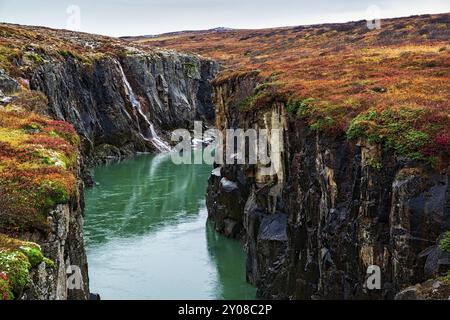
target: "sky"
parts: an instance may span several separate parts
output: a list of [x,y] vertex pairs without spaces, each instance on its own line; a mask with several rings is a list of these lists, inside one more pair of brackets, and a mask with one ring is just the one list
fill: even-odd
[[218,27],[241,28],[258,28],[288,26],[333,22],[343,22],[368,19],[398,17],[418,14],[450,12],[450,0],[319,0],[157,0],[21,0],[0,0],[0,21],[20,24],[44,26],[67,29],[112,36],[149,35],[182,30],[202,30]]

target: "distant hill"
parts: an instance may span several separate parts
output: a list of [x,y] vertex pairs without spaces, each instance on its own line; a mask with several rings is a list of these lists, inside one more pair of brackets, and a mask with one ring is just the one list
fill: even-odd
[[155,35],[130,36],[124,36],[120,37],[121,39],[131,41],[143,39],[150,39],[175,36],[180,36],[190,34],[190,35],[195,34],[200,35],[209,32],[224,32],[236,30],[236,29],[224,27],[219,27],[215,28],[206,30],[191,30],[179,31],[171,32]]

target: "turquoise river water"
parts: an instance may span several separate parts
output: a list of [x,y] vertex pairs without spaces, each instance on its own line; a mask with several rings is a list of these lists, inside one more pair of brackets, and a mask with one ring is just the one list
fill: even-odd
[[143,155],[115,164],[99,167],[94,170],[94,177],[99,186],[86,190],[86,208],[85,231],[89,269],[91,291],[100,294],[103,299],[255,299],[255,289],[245,281],[245,254],[239,242],[227,239],[219,235],[206,223],[207,215],[205,200],[207,181],[212,169],[210,165],[174,165],[168,153],[159,155]]

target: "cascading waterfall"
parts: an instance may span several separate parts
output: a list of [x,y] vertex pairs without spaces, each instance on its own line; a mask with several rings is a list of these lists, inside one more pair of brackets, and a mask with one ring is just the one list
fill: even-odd
[[153,124],[144,113],[140,103],[137,99],[131,86],[123,70],[122,66],[118,62],[118,66],[121,73],[122,79],[125,85],[126,92],[133,107],[144,120],[148,127],[150,134],[150,138],[145,137],[140,128],[139,121],[138,122],[138,127],[141,135],[143,139],[150,142],[155,146],[158,151],[163,152],[167,152],[171,150],[170,146],[163,140],[159,137],[155,129]]

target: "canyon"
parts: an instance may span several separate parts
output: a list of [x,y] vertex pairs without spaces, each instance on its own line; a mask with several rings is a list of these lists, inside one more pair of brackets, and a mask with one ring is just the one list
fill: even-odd
[[[214,37],[217,42],[201,42],[189,33],[161,39],[134,38],[118,39],[60,30],[0,24],[1,47],[0,109],[10,113],[20,106],[43,116],[71,123],[80,137],[73,166],[64,169],[76,177],[76,192],[46,213],[47,230],[22,230],[8,220],[0,220],[0,231],[10,237],[39,244],[43,255],[56,265],[51,269],[44,261],[29,268],[29,286],[22,292],[14,292],[22,299],[89,299],[89,283],[83,232],[84,186],[94,184],[89,172],[91,166],[113,162],[144,152],[162,152],[170,149],[170,131],[179,128],[191,129],[196,119],[220,129],[276,129],[282,132],[282,147],[271,155],[278,168],[273,175],[260,175],[261,165],[228,164],[216,167],[209,179],[206,194],[208,217],[217,232],[242,242],[247,254],[246,277],[257,289],[257,297],[268,299],[448,299],[450,289],[445,276],[449,269],[449,253],[441,244],[450,230],[450,198],[448,164],[448,64],[449,14],[389,20],[393,26],[373,35],[355,23],[256,31],[215,30],[206,32],[202,37]],[[271,64],[282,65],[290,61],[266,60],[274,48],[263,39],[272,37],[289,47],[291,33],[300,33],[301,46],[309,40],[304,58],[313,57],[313,70],[281,70]],[[389,79],[367,67],[380,68],[378,46],[358,48],[368,56],[355,57],[329,40],[337,35],[392,46],[385,54],[394,67],[402,70]],[[380,101],[408,103],[435,107],[430,112],[413,110],[385,115],[382,108],[368,109]],[[382,273],[382,287],[379,291],[366,289],[367,267],[378,265]],[[83,286],[77,290],[68,290],[66,268],[72,265],[80,266]],[[399,131],[388,131],[393,125],[376,122],[388,115],[405,124],[401,129],[415,135],[412,142]],[[19,97],[24,92],[41,92],[45,96],[37,108]],[[244,44],[245,53],[226,37],[243,42],[260,38],[265,47]],[[377,82],[345,77],[358,71],[382,78]],[[345,74],[334,75],[337,54],[345,60]],[[420,79],[414,73],[427,78],[434,87],[415,88]],[[448,28],[434,33],[425,28],[428,24],[443,24]],[[414,22],[425,27],[407,37],[405,33]],[[314,42],[323,40],[332,44],[319,51]],[[27,134],[41,134],[45,128],[30,129],[27,123]],[[291,96],[294,85],[298,86],[301,97]],[[221,49],[229,53],[228,62],[222,58]],[[249,48],[268,51],[253,55]],[[390,134],[408,147],[396,145]],[[331,82],[323,84],[313,77],[317,76]],[[13,148],[7,138],[0,140]],[[392,31],[387,44],[386,31]],[[332,99],[346,100],[342,105]],[[431,138],[422,143],[424,135]],[[314,106],[309,97],[316,98]]]
[[[168,143],[170,129],[190,128],[196,118],[210,124],[214,116],[210,82],[218,71],[218,63],[194,55],[180,54],[172,51],[162,50],[143,51],[120,44],[119,49],[130,50],[119,55],[108,54],[96,56],[89,61],[68,51],[47,49],[48,38],[42,44],[33,43],[24,47],[21,60],[15,62],[16,69],[8,73],[21,72],[16,81],[4,72],[1,77],[3,108],[16,107],[16,95],[22,92],[42,92],[47,100],[39,103],[39,114],[73,124],[80,138],[77,154],[78,161],[72,170],[77,180],[76,191],[55,209],[46,213],[50,231],[21,232],[20,238],[40,245],[44,255],[56,263],[55,269],[42,264],[30,270],[31,286],[24,292],[17,292],[23,299],[89,299],[87,262],[83,241],[84,184],[93,185],[88,168],[95,165],[118,161],[138,153],[167,151],[171,148]],[[81,270],[83,288],[67,291],[66,280],[66,269],[73,264]],[[70,33],[75,44],[83,47],[90,41],[75,33]],[[16,227],[8,221],[2,221],[0,230],[11,235]],[[66,39],[70,37],[63,32],[54,30],[54,37]],[[29,30],[31,35],[38,41],[38,35]],[[2,30],[10,30],[10,26],[2,25]],[[20,29],[10,37],[20,36]],[[28,35],[20,42],[29,40]],[[101,36],[99,41],[106,41]],[[13,51],[11,45],[8,50]],[[36,56],[40,57],[36,63]]]
[[[302,120],[289,117],[284,106],[279,104],[251,113],[239,112],[239,105],[250,89],[262,81],[250,74],[216,86],[216,101],[227,101],[224,105],[217,105],[218,129],[226,127],[280,129],[284,134],[284,143],[281,152],[272,154],[272,162],[281,163],[283,167],[271,176],[260,176],[258,165],[224,165],[210,178],[207,195],[209,214],[218,231],[244,242],[247,253],[247,279],[258,287],[258,297],[269,299],[393,299],[398,292],[409,285],[423,282],[445,272],[448,267],[448,253],[439,250],[439,242],[449,227],[449,199],[448,176],[447,171],[437,172],[419,162],[397,157],[366,140],[348,141],[345,135],[331,137],[315,132]],[[380,266],[383,282],[381,290],[370,291],[365,286],[367,268],[373,265]],[[235,188],[225,188],[224,179],[235,182]],[[375,158],[382,168],[374,168],[371,163]]]

